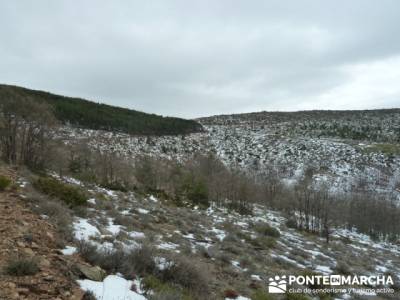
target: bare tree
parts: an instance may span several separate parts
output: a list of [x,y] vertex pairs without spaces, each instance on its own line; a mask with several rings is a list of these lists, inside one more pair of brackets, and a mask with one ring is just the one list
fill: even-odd
[[57,123],[50,108],[47,104],[26,98],[22,98],[11,95],[7,98],[2,100],[0,104],[0,145],[1,155],[4,160],[11,164],[24,164],[33,168],[38,168],[43,166],[46,160],[47,154],[49,150],[49,143],[51,139],[52,128]]

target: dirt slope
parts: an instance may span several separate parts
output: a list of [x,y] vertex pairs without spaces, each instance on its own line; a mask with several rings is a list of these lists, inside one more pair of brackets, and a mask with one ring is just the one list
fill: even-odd
[[[78,258],[74,257],[63,256],[57,249],[56,241],[57,237],[53,226],[31,211],[16,192],[8,191],[0,192],[0,299],[82,299],[82,293],[76,283],[71,272],[71,267]],[[8,276],[4,270],[10,260],[17,258],[33,258],[38,262],[39,268],[39,272],[32,276]],[[6,173],[15,180],[16,176],[11,170],[3,171],[0,174]]]

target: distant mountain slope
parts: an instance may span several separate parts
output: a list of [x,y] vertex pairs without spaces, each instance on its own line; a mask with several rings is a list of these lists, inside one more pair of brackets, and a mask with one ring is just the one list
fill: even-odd
[[237,124],[244,121],[267,122],[284,122],[293,121],[320,120],[320,121],[344,119],[361,119],[378,117],[382,117],[395,114],[400,115],[400,108],[393,108],[391,109],[382,109],[360,110],[316,110],[294,111],[282,112],[284,111],[266,111],[246,113],[218,115],[200,118],[198,120],[210,125],[216,125],[216,123],[222,124],[228,122]]
[[116,131],[139,135],[167,135],[186,134],[201,131],[203,127],[195,121],[169,117],[165,117],[153,114],[149,114],[133,110],[93,102],[78,98],[73,98],[57,95],[42,91],[37,91],[15,86],[5,85],[0,85],[0,101],[6,97],[18,98],[19,97],[28,97],[38,101],[45,101],[53,107],[56,117],[64,123],[86,128],[108,130]]
[[324,137],[382,142],[400,142],[400,109],[394,109],[360,110],[350,110],[340,111],[328,110],[320,111],[316,110],[312,111],[284,112],[263,112],[215,116],[197,119],[204,125],[218,125],[247,126],[256,130],[265,128],[272,134],[279,136],[294,136],[311,137],[315,138]]

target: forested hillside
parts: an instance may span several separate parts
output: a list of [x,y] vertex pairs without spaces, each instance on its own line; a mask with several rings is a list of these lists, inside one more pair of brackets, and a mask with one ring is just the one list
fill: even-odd
[[0,102],[4,99],[10,99],[29,98],[38,101],[44,101],[53,107],[56,118],[65,124],[99,130],[109,130],[123,132],[138,135],[167,135],[186,134],[201,131],[202,129],[201,125],[194,121],[170,117],[165,117],[153,114],[149,114],[137,111],[93,102],[78,98],[71,98],[57,95],[46,92],[27,89],[15,86],[4,85],[0,85]]

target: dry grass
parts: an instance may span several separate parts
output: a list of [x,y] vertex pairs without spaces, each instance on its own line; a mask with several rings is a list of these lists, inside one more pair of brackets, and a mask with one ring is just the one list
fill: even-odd
[[37,260],[33,258],[29,258],[17,257],[18,258],[13,258],[7,262],[7,265],[5,266],[4,271],[7,275],[14,276],[23,276],[34,275],[39,272],[39,268]]
[[35,191],[30,191],[27,195],[27,197],[30,201],[31,207],[33,211],[39,215],[46,215],[51,223],[55,226],[59,235],[59,239],[67,241],[72,241],[73,236],[72,233],[72,224],[73,220],[72,216],[72,212],[67,206],[67,205],[60,201],[52,199]]

